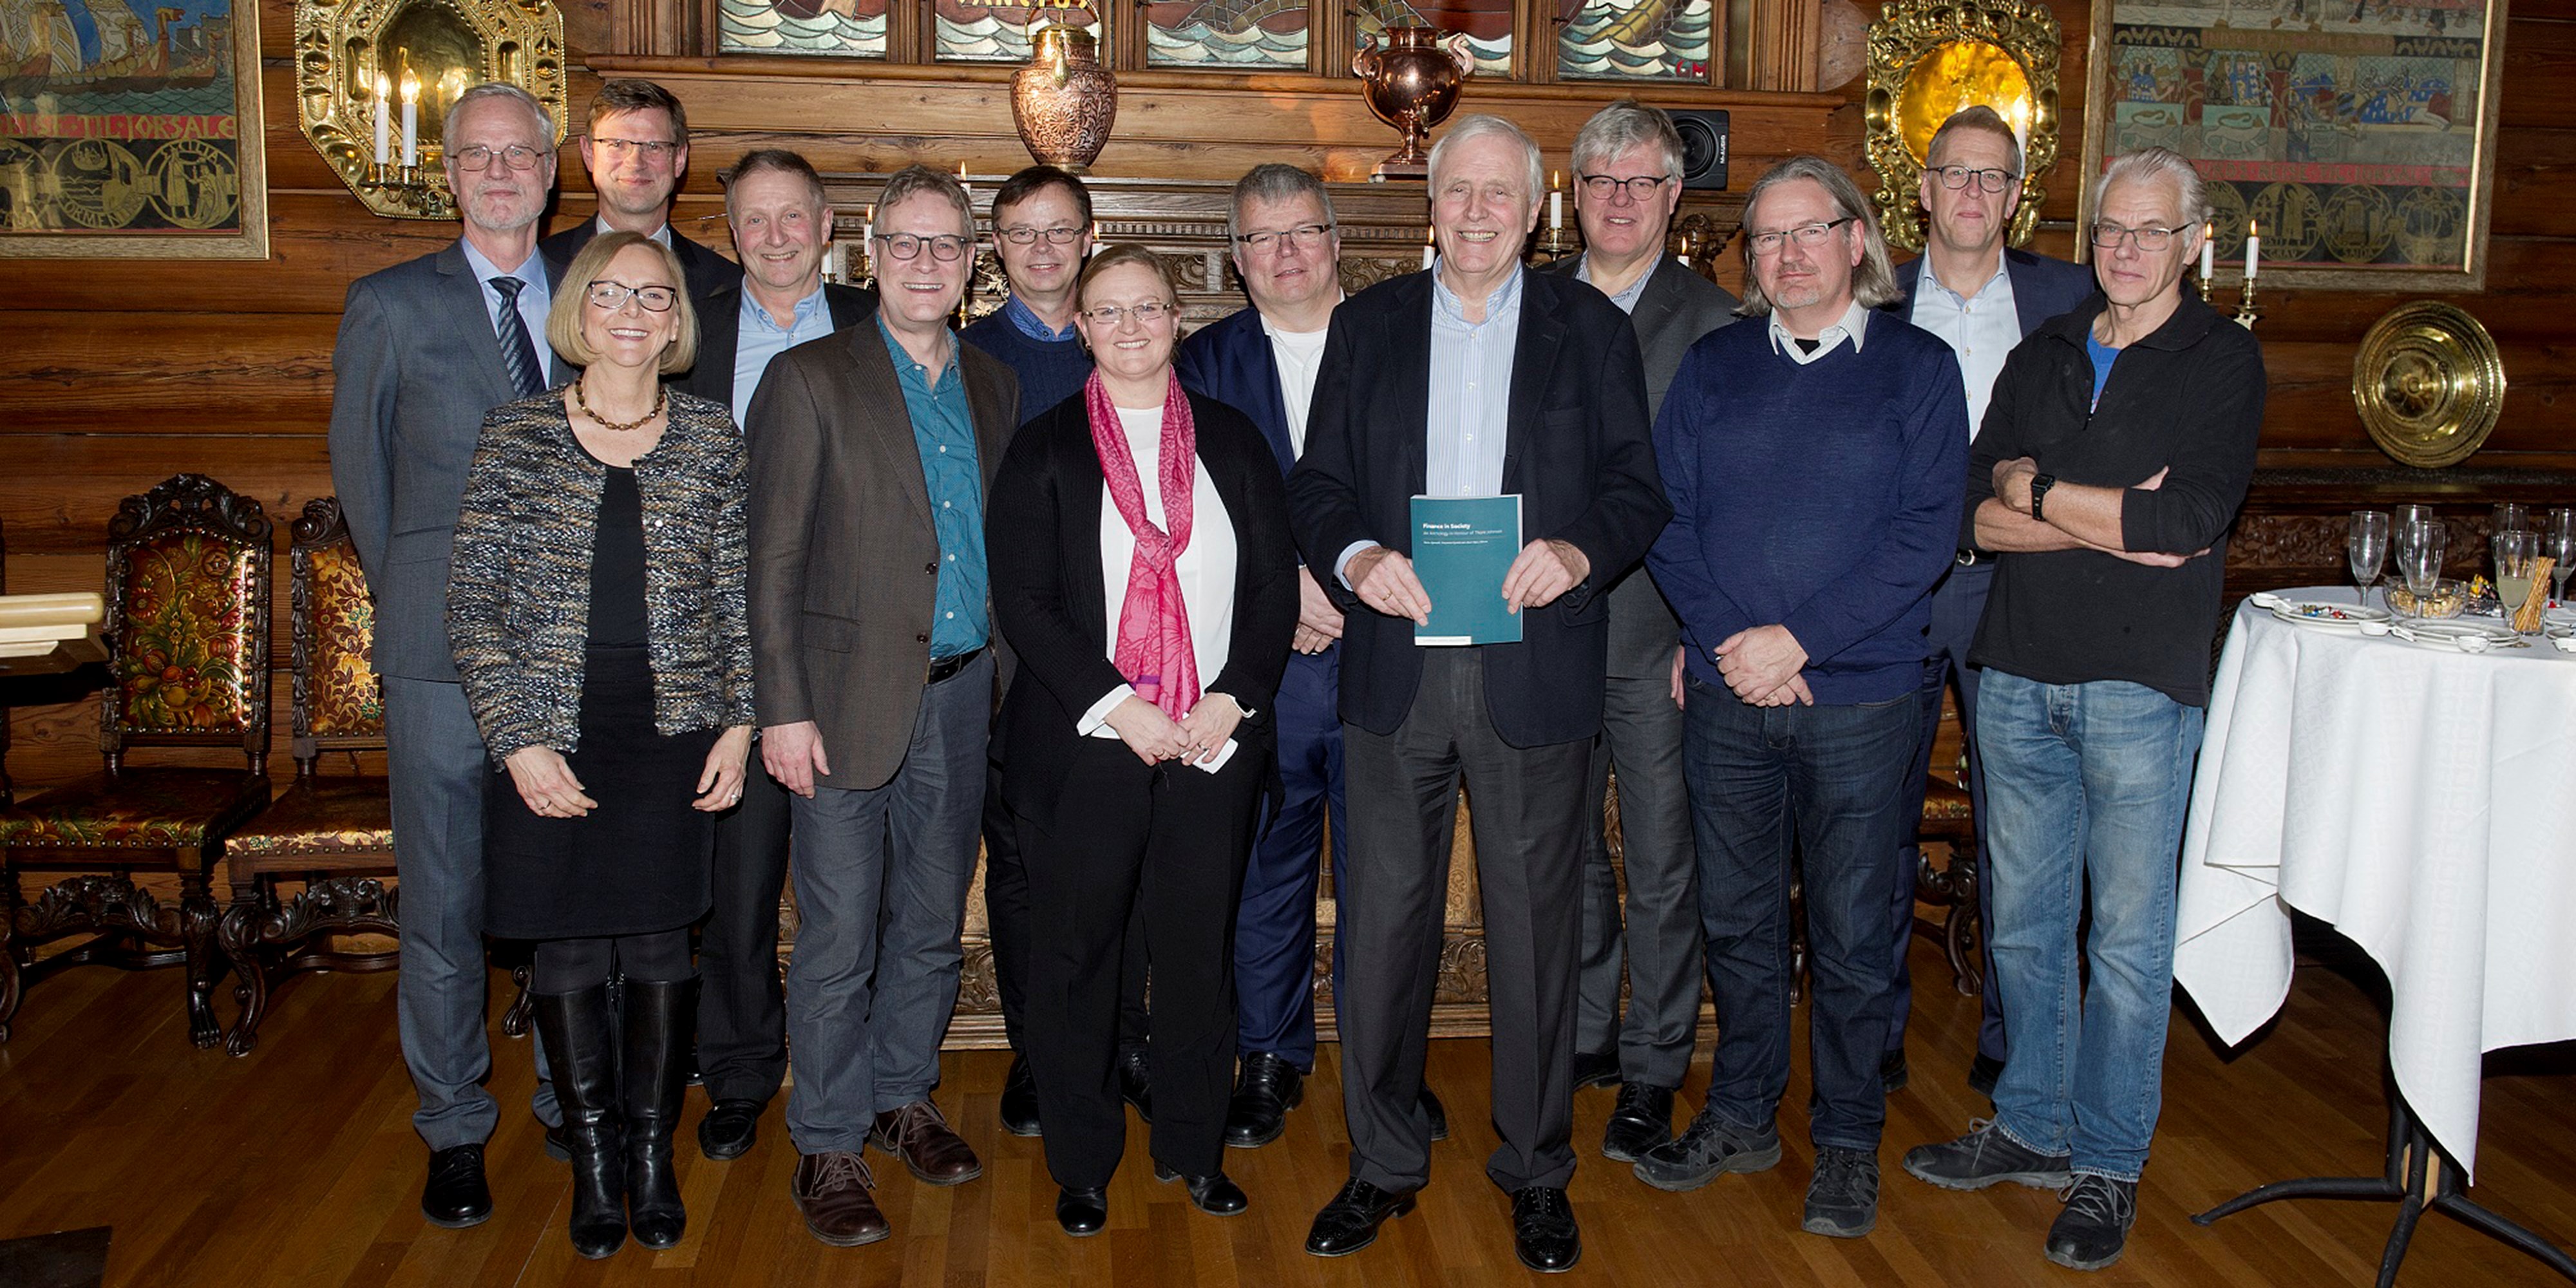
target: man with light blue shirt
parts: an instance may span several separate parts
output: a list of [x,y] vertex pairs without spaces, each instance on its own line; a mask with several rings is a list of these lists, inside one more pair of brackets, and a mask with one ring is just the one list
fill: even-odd
[[[702,1152],[712,1161],[737,1157],[751,1149],[762,1110],[780,1089],[787,1066],[782,989],[776,965],[779,900],[788,866],[791,813],[785,789],[756,765],[746,778],[742,802],[718,817],[712,910],[701,935],[698,1061],[712,1106],[697,1129]],[[790,348],[869,320],[876,306],[874,292],[822,281],[821,267],[834,219],[821,180],[808,161],[790,150],[762,149],[747,153],[724,177],[729,224],[745,279],[696,301],[702,329],[697,361],[679,387],[732,407],[737,423],[747,423],[750,405],[772,360]]]

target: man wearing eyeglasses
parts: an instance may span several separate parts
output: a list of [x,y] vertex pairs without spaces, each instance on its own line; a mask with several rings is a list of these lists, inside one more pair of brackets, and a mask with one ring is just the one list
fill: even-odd
[[[1949,343],[1962,368],[1972,443],[1985,416],[1993,383],[2010,351],[2046,320],[2077,308],[2094,290],[2092,275],[2082,267],[2005,245],[2019,203],[2023,156],[2019,138],[1995,110],[1979,104],[1954,113],[1932,136],[1917,196],[1929,219],[1926,253],[1895,268],[1900,297],[1887,308]],[[1917,764],[1925,771],[1907,778],[1906,819],[1920,819],[1945,690],[1955,680],[1968,759],[1967,776],[1981,854],[1986,830],[1982,765],[1974,738],[1979,672],[1965,660],[1992,583],[1993,555],[1964,544],[1934,594],[1929,640],[1933,652],[1923,675]],[[1889,1093],[1902,1088],[1908,1077],[1903,1041],[1912,999],[1909,960],[1920,852],[1909,821],[1896,854],[1897,880],[1890,899],[1895,974],[1890,1026],[1879,1073]],[[1973,1090],[1990,1095],[2003,1063],[2005,1039],[1988,938],[1978,1045],[1967,1080]]]
[[694,301],[742,280],[743,270],[714,251],[679,234],[669,223],[673,195],[688,162],[687,122],[683,104],[665,88],[643,79],[616,79],[605,82],[590,104],[587,130],[578,143],[597,203],[596,216],[545,238],[540,246],[550,263],[565,267],[598,232],[628,230],[664,243],[674,251],[682,266],[687,290]]
[[1010,176],[995,193],[992,206],[993,248],[1003,267],[1011,291],[1000,309],[963,329],[966,341],[1002,360],[1020,377],[1022,416],[1032,419],[1080,391],[1093,366],[1074,327],[1078,277],[1091,249],[1092,201],[1081,180],[1055,166],[1031,165]]
[[[1641,563],[1622,571],[1609,588],[1609,657],[1602,736],[1593,750],[1583,882],[1583,938],[1574,1065],[1575,1086],[1621,1085],[1600,1150],[1608,1158],[1625,1163],[1672,1138],[1673,1101],[1695,1046],[1701,988],[1696,866],[1682,766],[1683,725],[1678,622]],[[1684,354],[1699,337],[1732,321],[1738,299],[1665,252],[1681,192],[1681,139],[1664,112],[1625,98],[1595,113],[1574,140],[1575,202],[1585,253],[1554,267],[1598,288],[1627,313],[1641,345],[1649,415],[1659,411]],[[1615,762],[1627,895],[1623,906],[1606,842],[1606,799]],[[1621,1012],[1622,959],[1629,994],[1624,1021]]]
[[961,920],[975,862],[997,673],[983,538],[984,496],[1017,420],[1016,380],[997,359],[957,342],[947,326],[972,273],[975,245],[970,199],[953,176],[915,164],[888,179],[871,230],[880,299],[875,318],[798,346],[772,360],[748,408],[751,508],[750,611],[763,765],[790,793],[800,931],[784,992],[793,1080],[785,1120],[799,1156],[791,1191],[811,1233],[827,1244],[852,1247],[890,1236],[861,1150],[874,1143],[928,1185],[958,1185],[981,1174],[980,1161],[929,1099],[962,965]]
[[[432,1151],[421,1206],[430,1223],[450,1228],[480,1224],[492,1211],[482,1152],[497,1123],[497,1103],[483,1087],[491,1066],[486,1030],[482,794],[492,769],[454,669],[445,617],[449,556],[469,462],[489,408],[542,394],[569,373],[541,344],[557,272],[538,255],[536,231],[556,175],[552,120],[538,101],[516,86],[489,82],[461,94],[444,118],[445,165],[464,228],[455,245],[362,278],[350,287],[334,354],[329,444],[334,484],[376,606],[372,663],[382,681],[393,824],[404,838],[397,854],[403,897],[398,1015],[403,1053],[420,1098],[413,1123]],[[536,1113],[551,1129],[560,1119],[540,1051]]]
[[1892,978],[1885,924],[1906,772],[1911,768],[1931,589],[1951,563],[1967,449],[1966,408],[1957,361],[1938,339],[1879,309],[1897,292],[1873,211],[1847,174],[1819,156],[1797,156],[1772,168],[1749,190],[1744,221],[1748,260],[1744,314],[1758,320],[1705,335],[1686,355],[1654,427],[1658,459],[1675,514],[1647,557],[1655,579],[1678,614],[1687,648],[1685,762],[1700,868],[1700,907],[1719,1032],[1708,1099],[1684,1135],[1641,1156],[1634,1174],[1659,1189],[1692,1190],[1725,1173],[1767,1171],[1783,1157],[1776,1119],[1791,1067],[1790,886],[1795,852],[1808,932],[1812,1168],[1801,1228],[1826,1237],[1859,1238],[1875,1227],[1885,1101],[1879,1074]]
[[[1970,1191],[2005,1182],[2062,1190],[2064,1206],[2043,1243],[2050,1262],[2091,1271],[2122,1256],[2158,1114],[2171,996],[2178,850],[2208,694],[2210,647],[2221,607],[2225,537],[2250,483],[2267,386],[2259,344],[2182,286],[2210,213],[2200,175],[2177,153],[2151,147],[2112,159],[2095,185],[2090,234],[2100,297],[2045,324],[2007,360],[1969,464],[1961,542],[2002,553],[1970,659],[1985,670],[1978,721],[1990,801],[1987,926],[2010,1040],[1991,1119],[1955,1140],[1909,1150],[1905,1170],[1936,1187]],[[2079,972],[2078,924],[2089,921]]]

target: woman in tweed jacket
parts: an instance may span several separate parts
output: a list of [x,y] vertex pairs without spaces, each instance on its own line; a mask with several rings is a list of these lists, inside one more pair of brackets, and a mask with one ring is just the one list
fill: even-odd
[[[569,386],[488,413],[465,489],[449,586],[449,631],[464,691],[497,772],[485,791],[485,932],[536,942],[531,997],[563,1112],[576,1181],[569,1233],[582,1256],[607,1257],[632,1234],[649,1248],[676,1245],[686,1222],[671,1162],[697,983],[686,928],[709,910],[714,813],[739,800],[753,717],[746,597],[745,461],[742,439],[725,406],[664,388],[660,377],[693,361],[697,326],[669,249],[629,232],[594,238],[556,287],[547,340],[586,372]],[[611,1024],[611,977],[622,977],[622,1024]]]

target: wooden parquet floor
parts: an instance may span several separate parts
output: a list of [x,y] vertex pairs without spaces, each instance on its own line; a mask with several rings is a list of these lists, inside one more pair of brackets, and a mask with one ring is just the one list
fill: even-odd
[[[691,1137],[704,1097],[692,1089],[680,1155],[691,1233],[679,1248],[580,1262],[562,1234],[569,1182],[524,1108],[532,1083],[525,1043],[498,1040],[493,1088],[506,1108],[490,1157],[497,1215],[471,1231],[427,1227],[415,1206],[425,1151],[409,1127],[413,1093],[398,1057],[392,975],[303,977],[285,987],[255,1055],[238,1061],[187,1046],[174,974],[76,970],[34,989],[0,1058],[0,1238],[112,1225],[107,1285],[783,1285],[1448,1286],[1536,1280],[1512,1261],[1504,1200],[1480,1174],[1495,1137],[1486,1122],[1485,1044],[1435,1042],[1430,1075],[1449,1105],[1458,1135],[1438,1148],[1424,1203],[1363,1254],[1328,1263],[1300,1250],[1310,1217],[1344,1176],[1344,1147],[1331,1049],[1283,1141],[1227,1158],[1254,1204],[1241,1218],[1206,1218],[1151,1178],[1141,1127],[1132,1130],[1106,1236],[1075,1242],[1057,1231],[1039,1143],[1001,1135],[993,1116],[1005,1055],[951,1054],[939,1099],[987,1163],[983,1179],[952,1190],[925,1188],[886,1160],[875,1164],[896,1238],[865,1249],[828,1249],[805,1234],[786,1192],[795,1159],[774,1107],[752,1154],[727,1164],[700,1160]],[[1908,1145],[1954,1134],[1986,1106],[1964,1088],[1974,1004],[1937,985],[1917,997],[1912,1086],[1890,1099],[1881,1221],[1872,1237],[1844,1242],[1800,1234],[1796,1218],[1808,1171],[1801,1073],[1781,1113],[1790,1155],[1776,1170],[1675,1196],[1650,1189],[1595,1152],[1613,1093],[1587,1089],[1575,1107],[1582,1162],[1572,1186],[1587,1251],[1567,1285],[2367,1285],[2395,1208],[2347,1201],[2276,1204],[2202,1230],[2187,1215],[2260,1182],[2301,1174],[2375,1172],[2381,1152],[2384,1023],[2365,987],[2309,961],[2275,1029],[2232,1059],[2216,1051],[2179,1007],[2168,1062],[2163,1123],[2126,1260],[2091,1277],[2048,1266],[2038,1251],[2056,1201],[2034,1190],[1943,1193],[1906,1178],[1894,1162]],[[2478,1200],[2565,1243],[2576,1243],[2576,1054],[2558,1047],[2490,1061]],[[2502,1246],[2436,1215],[2422,1224],[2400,1284],[2438,1288],[2559,1282]],[[1915,960],[1918,980],[1947,980],[1928,949]],[[1683,1098],[1694,1107],[1708,1072],[1703,1058]]]

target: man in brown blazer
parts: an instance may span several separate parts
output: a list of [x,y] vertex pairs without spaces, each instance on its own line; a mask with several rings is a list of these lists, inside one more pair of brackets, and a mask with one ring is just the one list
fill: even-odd
[[888,180],[871,231],[882,301],[874,318],[789,350],[772,362],[748,411],[752,482],[751,612],[764,766],[793,793],[794,885],[802,923],[785,993],[794,1082],[785,1117],[800,1156],[792,1192],[815,1237],[839,1247],[876,1242],[892,1232],[873,1198],[862,1146],[875,1143],[927,1184],[954,1185],[980,1176],[980,1163],[929,1099],[959,978],[961,920],[975,860],[997,669],[983,543],[984,497],[1017,419],[1017,382],[1003,363],[957,343],[947,326],[974,268],[973,220],[967,195],[952,177],[915,165]]

